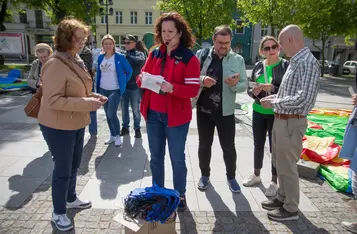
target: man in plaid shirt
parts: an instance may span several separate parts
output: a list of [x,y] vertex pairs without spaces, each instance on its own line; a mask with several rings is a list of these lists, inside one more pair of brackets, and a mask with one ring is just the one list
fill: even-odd
[[305,134],[307,126],[307,120],[306,116],[314,106],[319,87],[320,71],[319,63],[308,48],[304,46],[304,40],[302,31],[297,25],[290,25],[283,29],[279,36],[279,42],[284,52],[290,58],[290,64],[284,76],[279,90],[277,94],[266,97],[261,100],[262,106],[266,108],[273,108],[275,115],[275,119],[273,129],[273,137],[272,158],[273,164],[277,169],[279,186],[277,198],[271,201],[266,201],[262,203],[262,207],[268,210],[268,218],[278,221],[293,220],[298,220],[299,190],[299,175],[297,169],[297,165],[302,149],[302,139]]

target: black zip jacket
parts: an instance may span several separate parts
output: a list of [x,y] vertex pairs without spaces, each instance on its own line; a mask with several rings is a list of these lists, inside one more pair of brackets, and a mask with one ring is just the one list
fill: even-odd
[[137,89],[138,87],[136,83],[136,77],[139,75],[144,64],[146,59],[144,53],[137,51],[134,49],[129,51],[128,51],[125,53],[126,57],[130,64],[133,70],[132,76],[131,77],[127,84],[127,89]]
[[[259,98],[260,99],[261,99],[269,95],[265,92],[263,89],[258,96],[258,99],[257,97],[253,95],[252,90],[253,86],[253,82],[256,82],[257,78],[264,74],[263,60],[261,60],[256,63],[252,71],[252,74],[249,80],[247,92],[250,97],[254,98],[256,103],[260,104]],[[274,91],[270,93],[275,95],[278,91],[284,75],[289,65],[288,61],[284,59],[283,58],[279,65],[275,66],[273,69],[273,74],[272,83],[271,83],[274,87]]]

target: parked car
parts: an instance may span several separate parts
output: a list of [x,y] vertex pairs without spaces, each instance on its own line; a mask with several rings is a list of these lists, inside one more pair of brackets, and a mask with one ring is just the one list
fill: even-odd
[[346,61],[343,65],[343,74],[354,74],[352,75],[356,74],[357,65],[357,61]]
[[[337,63],[331,60],[325,60],[324,65],[324,73],[329,73],[330,69],[333,69],[331,68],[335,65],[337,65]],[[322,68],[322,60],[319,60],[320,68]]]
[[[329,69],[329,65],[327,60],[325,60],[324,65],[324,73],[328,73]],[[319,60],[320,69],[322,69],[322,60]]]

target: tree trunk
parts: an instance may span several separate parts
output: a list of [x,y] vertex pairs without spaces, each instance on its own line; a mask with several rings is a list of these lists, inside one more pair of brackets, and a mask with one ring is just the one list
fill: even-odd
[[6,27],[4,25],[4,21],[6,14],[8,1],[6,0],[4,1],[3,2],[1,6],[0,15],[0,31],[6,31]]
[[271,36],[275,37],[275,26],[271,25]]

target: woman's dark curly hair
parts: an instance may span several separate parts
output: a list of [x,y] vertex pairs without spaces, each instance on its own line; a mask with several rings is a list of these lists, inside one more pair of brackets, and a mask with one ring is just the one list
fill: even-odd
[[83,30],[87,35],[90,28],[80,21],[72,18],[68,18],[63,20],[59,23],[59,24],[55,33],[54,42],[56,51],[65,52],[72,49],[73,47],[73,42],[74,32],[78,29],[79,29]]
[[181,44],[188,48],[192,48],[194,46],[195,40],[190,27],[186,20],[178,13],[176,12],[167,12],[169,13],[164,13],[156,20],[155,27],[155,40],[157,44],[164,44],[161,33],[162,25],[163,21],[173,21],[175,24],[175,26],[178,31],[178,33],[182,33],[180,40]]

